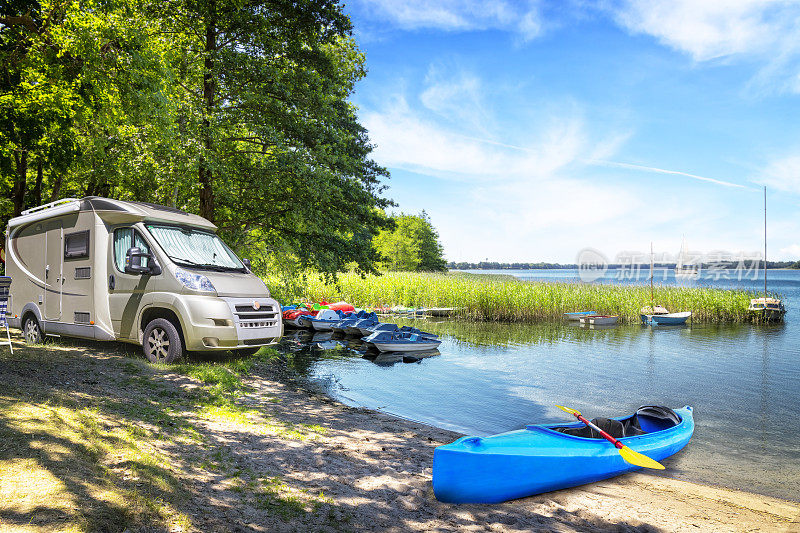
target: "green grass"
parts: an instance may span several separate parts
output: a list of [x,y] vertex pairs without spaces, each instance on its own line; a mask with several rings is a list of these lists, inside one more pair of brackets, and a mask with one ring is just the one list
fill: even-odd
[[[32,347],[15,343],[13,355],[7,350],[0,351],[1,377],[14,376],[0,394],[0,530],[85,532],[96,531],[200,531],[204,528],[193,525],[189,513],[192,498],[206,498],[186,490],[185,483],[200,470],[210,471],[224,483],[234,483],[247,459],[235,446],[218,446],[198,419],[224,423],[225,431],[270,435],[293,441],[311,441],[323,438],[327,428],[315,424],[295,422],[253,404],[255,393],[247,378],[258,375],[259,365],[271,362],[278,353],[266,347],[253,357],[238,359],[227,356],[212,362],[188,359],[177,365],[157,365],[124,356],[139,353],[125,346],[63,340],[59,343]],[[248,473],[249,485],[241,485],[243,503],[286,521],[310,521],[324,529],[335,529],[336,517],[327,515],[335,504],[321,494],[317,497],[289,479],[282,481],[278,473]],[[182,450],[175,457],[164,450]],[[176,380],[176,374],[193,378]],[[267,395],[267,402],[280,399]],[[296,530],[315,529],[296,526]]]
[[[308,276],[300,294],[279,294],[286,303],[299,298],[333,301],[343,300],[361,307],[372,307],[396,305],[418,307],[458,307],[460,316],[476,320],[512,322],[524,322],[561,320],[563,313],[584,310],[592,310],[602,314],[619,315],[621,322],[638,322],[641,307],[651,304],[650,286],[609,285],[557,282],[525,282],[507,276],[467,275],[456,273],[387,273],[380,276],[362,277],[349,273],[340,275],[336,282],[327,282],[315,276]],[[755,296],[751,291],[707,288],[655,286],[653,302],[657,305],[663,305],[673,312],[692,311],[694,321],[713,323],[735,323],[749,320],[747,309],[750,299]]]

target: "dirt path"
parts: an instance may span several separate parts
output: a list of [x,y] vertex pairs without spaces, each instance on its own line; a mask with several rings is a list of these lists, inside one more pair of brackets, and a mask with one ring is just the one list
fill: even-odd
[[556,531],[800,531],[800,507],[796,503],[639,474],[497,505],[452,505],[436,502],[430,487],[433,449],[459,435],[374,412],[346,407],[323,396],[307,392],[292,380],[279,356],[262,356],[259,360],[218,364],[193,362],[168,368],[150,365],[139,358],[135,348],[67,341],[42,348],[27,348],[17,342],[14,355],[0,351],[0,530],[41,531]]

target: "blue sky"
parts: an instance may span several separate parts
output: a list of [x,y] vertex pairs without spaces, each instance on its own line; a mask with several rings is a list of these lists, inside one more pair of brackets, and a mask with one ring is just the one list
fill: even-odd
[[424,208],[439,231],[447,260],[551,261],[574,262],[579,250],[592,246],[612,258],[622,251],[649,251],[651,240],[657,252],[677,253],[684,235],[692,252],[757,252],[763,248],[763,184],[769,192],[769,258],[800,260],[800,2],[745,0],[506,1],[502,0],[352,0],[345,5],[370,71],[352,98],[376,148],[374,158],[392,171],[387,195],[398,203],[397,210],[415,214]]

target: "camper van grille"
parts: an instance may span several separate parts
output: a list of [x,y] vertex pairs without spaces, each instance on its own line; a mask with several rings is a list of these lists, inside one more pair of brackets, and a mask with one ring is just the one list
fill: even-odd
[[237,313],[247,313],[258,312],[258,311],[263,312],[272,312],[274,311],[272,306],[267,304],[262,304],[257,311],[255,308],[251,305],[236,305],[235,309]]
[[75,269],[75,279],[91,279],[91,267],[79,267]]
[[240,325],[243,328],[261,328],[270,327],[275,325],[275,320],[271,321],[253,321],[241,322]]
[[74,312],[74,323],[79,324],[90,324],[90,312]]
[[239,344],[254,345],[270,343],[272,338],[279,336],[281,323],[280,308],[276,301],[267,297],[243,298],[226,298],[234,319]]
[[255,309],[252,304],[246,305],[240,304],[234,305],[235,314],[238,319],[238,323],[241,328],[264,328],[276,326],[277,314],[272,305],[264,303],[259,305],[259,309]]
[[[265,304],[259,306],[259,309],[254,309],[253,305],[235,305],[235,312],[243,327],[268,327],[273,325],[277,317],[276,313],[271,305]],[[263,322],[265,319],[270,321],[270,323]],[[250,325],[252,324],[259,324],[257,325]]]

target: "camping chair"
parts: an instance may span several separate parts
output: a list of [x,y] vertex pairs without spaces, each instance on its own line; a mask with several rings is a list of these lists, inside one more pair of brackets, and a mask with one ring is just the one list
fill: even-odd
[[0,327],[4,326],[6,331],[7,337],[7,341],[0,341],[0,346],[8,345],[12,355],[13,353],[13,347],[11,342],[9,329],[7,320],[6,316],[8,304],[8,298],[6,297],[4,298],[0,297]]

